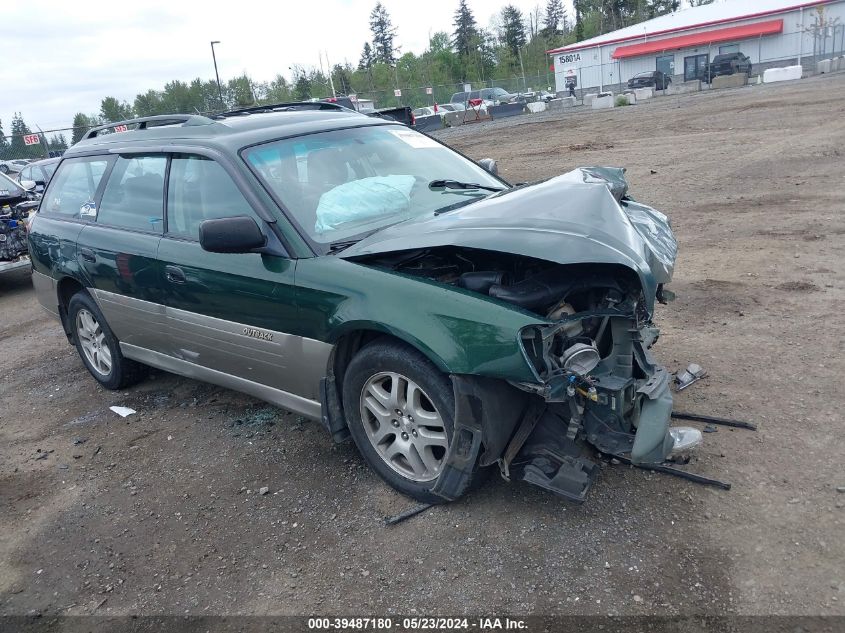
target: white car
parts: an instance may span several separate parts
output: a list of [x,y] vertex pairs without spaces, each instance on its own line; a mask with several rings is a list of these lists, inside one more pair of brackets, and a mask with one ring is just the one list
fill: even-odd
[[23,170],[31,161],[27,159],[15,159],[13,160],[0,161],[0,172],[6,174],[13,173],[17,173]]

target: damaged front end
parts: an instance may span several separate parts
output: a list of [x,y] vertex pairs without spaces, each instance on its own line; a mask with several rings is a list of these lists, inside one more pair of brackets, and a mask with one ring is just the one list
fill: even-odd
[[[516,341],[534,379],[503,381],[479,375],[452,375],[456,399],[454,438],[448,459],[433,492],[449,500],[461,495],[470,469],[498,463],[504,478],[527,481],[579,503],[584,500],[598,468],[586,445],[639,466],[659,467],[676,451],[694,446],[702,436],[694,429],[670,429],[672,408],[671,375],[652,356],[651,349],[660,335],[652,320],[656,301],[664,303],[672,297],[664,287],[671,279],[678,249],[667,217],[629,198],[622,168],[583,168],[547,181],[495,195],[448,216],[452,224],[416,224],[413,237],[408,230],[388,229],[376,240],[364,243],[352,256],[406,274],[450,285],[515,307],[537,318],[519,330]],[[416,248],[390,249],[401,240],[405,245],[412,241]]]

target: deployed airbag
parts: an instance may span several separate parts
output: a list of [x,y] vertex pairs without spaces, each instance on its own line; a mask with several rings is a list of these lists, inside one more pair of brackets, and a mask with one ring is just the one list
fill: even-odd
[[342,184],[322,194],[317,207],[315,229],[319,234],[334,230],[346,224],[363,222],[387,215],[393,215],[408,210],[410,205],[410,194],[416,179],[409,175],[389,175],[363,178]]

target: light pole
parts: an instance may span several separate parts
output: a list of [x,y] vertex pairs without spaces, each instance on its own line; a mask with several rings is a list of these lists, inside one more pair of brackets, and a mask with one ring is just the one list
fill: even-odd
[[222,91],[215,54],[214,45],[220,43],[220,41],[212,41],[210,42],[214,65],[215,71],[216,80],[218,89],[218,94],[220,102],[222,108],[225,109],[225,106],[222,95]]

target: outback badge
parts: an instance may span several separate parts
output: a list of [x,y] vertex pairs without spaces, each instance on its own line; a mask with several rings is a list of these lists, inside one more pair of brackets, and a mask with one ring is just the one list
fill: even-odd
[[273,341],[273,333],[264,331],[249,327],[243,327],[243,334],[251,337],[263,340],[269,341]]

